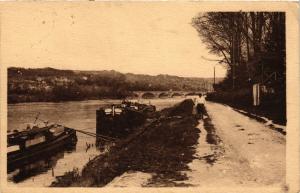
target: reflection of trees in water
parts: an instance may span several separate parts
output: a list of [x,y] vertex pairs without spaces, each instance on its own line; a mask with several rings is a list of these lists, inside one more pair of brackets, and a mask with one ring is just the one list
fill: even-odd
[[[69,153],[75,151],[76,149],[76,145],[71,145],[73,146],[67,146],[62,150],[53,152],[53,153],[47,155],[41,156],[40,157],[36,159],[31,161],[29,164],[25,164],[15,168],[11,169],[11,167],[8,171],[8,174],[12,173],[10,181],[11,180],[16,183],[21,182],[28,178],[35,176],[39,174],[44,173],[51,169],[53,170],[53,169],[56,165],[58,160],[64,158],[64,154],[65,152]],[[54,175],[54,171],[52,171],[52,175]]]

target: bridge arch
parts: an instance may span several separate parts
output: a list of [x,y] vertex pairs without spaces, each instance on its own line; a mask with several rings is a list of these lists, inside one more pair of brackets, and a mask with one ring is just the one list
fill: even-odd
[[180,97],[184,95],[185,94],[175,92],[175,94],[174,92],[171,96],[172,98],[175,97]]
[[165,92],[163,92],[159,94],[158,97],[161,98],[165,98],[169,97],[169,94]]
[[151,92],[147,92],[143,93],[141,97],[145,99],[150,99],[155,98],[155,94]]

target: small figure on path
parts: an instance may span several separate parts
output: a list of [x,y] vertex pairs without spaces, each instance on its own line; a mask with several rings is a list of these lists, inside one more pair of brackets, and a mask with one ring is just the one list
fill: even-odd
[[197,115],[201,118],[199,119],[203,119],[204,109],[205,98],[203,94],[202,96],[201,92],[194,100],[194,102],[196,109]]

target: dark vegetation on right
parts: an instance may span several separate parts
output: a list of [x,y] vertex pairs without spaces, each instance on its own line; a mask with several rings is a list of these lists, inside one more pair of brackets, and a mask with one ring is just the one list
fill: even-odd
[[[286,124],[286,59],[285,16],[285,12],[210,12],[206,13],[201,13],[191,21],[193,26],[197,30],[202,40],[207,46],[210,52],[222,58],[217,64],[227,67],[227,75],[222,82],[214,85],[215,92],[208,95],[207,99],[210,100],[223,103],[263,116],[273,119],[276,123]],[[258,83],[265,86],[262,95],[262,102],[260,106],[254,108],[252,104],[252,85]]]

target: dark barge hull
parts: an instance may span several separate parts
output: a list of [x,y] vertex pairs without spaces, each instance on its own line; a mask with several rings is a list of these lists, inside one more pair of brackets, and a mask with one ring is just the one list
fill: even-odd
[[77,140],[76,131],[72,129],[68,128],[66,128],[64,132],[57,136],[52,138],[53,139],[34,145],[29,147],[23,150],[14,151],[14,152],[7,153],[7,160],[8,172],[14,169],[33,162],[60,150],[68,146],[73,146],[76,144]]
[[121,138],[125,137],[132,132],[133,129],[138,126],[144,123],[146,119],[146,115],[145,114],[135,110],[129,109],[124,109],[124,110],[121,114],[113,116],[109,115],[105,115],[104,111],[101,109],[97,111],[96,130],[97,134],[112,137]]

